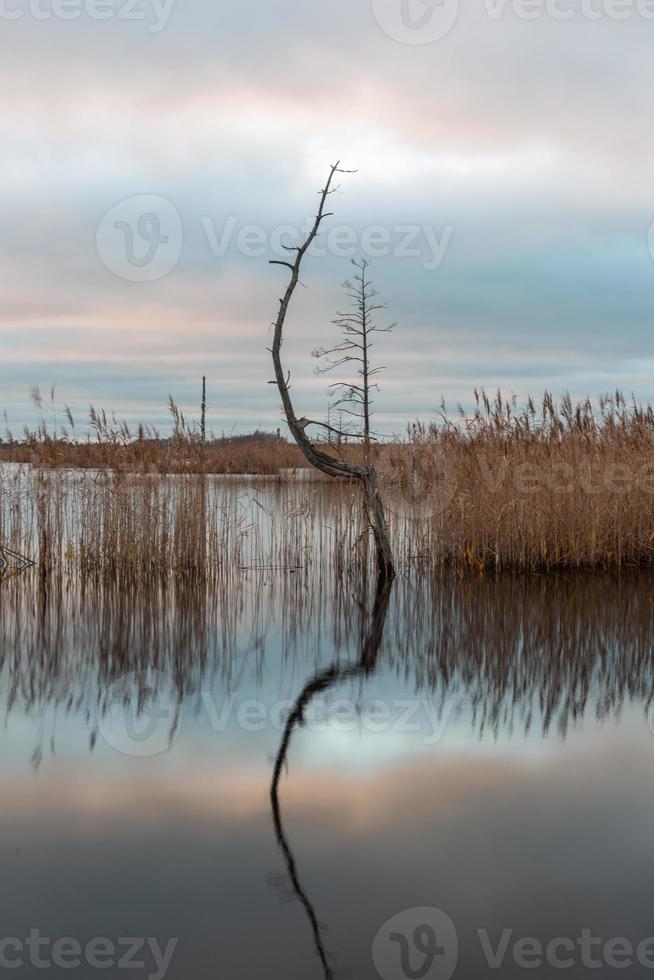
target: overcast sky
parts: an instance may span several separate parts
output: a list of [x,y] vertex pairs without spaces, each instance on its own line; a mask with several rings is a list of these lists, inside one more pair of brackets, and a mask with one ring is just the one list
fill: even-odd
[[28,389],[53,385],[83,424],[90,402],[128,419],[165,423],[168,392],[192,414],[197,411],[202,373],[209,378],[209,422],[216,431],[277,427],[280,415],[267,346],[286,271],[267,262],[304,226],[332,161],[358,171],[344,179],[317,253],[306,260],[304,283],[289,319],[285,352],[300,413],[324,410],[327,380],[313,374],[312,348],[329,339],[352,256],[366,255],[396,331],[379,340],[379,360],[388,367],[377,401],[381,430],[399,432],[412,417],[430,418],[441,400],[470,404],[474,385],[517,393],[595,395],[618,386],[646,400],[654,393],[654,190],[652,113],[654,1],[628,0],[417,0],[258,0],[230,5],[206,0],[0,0],[0,182],[1,398],[13,428],[34,420]]

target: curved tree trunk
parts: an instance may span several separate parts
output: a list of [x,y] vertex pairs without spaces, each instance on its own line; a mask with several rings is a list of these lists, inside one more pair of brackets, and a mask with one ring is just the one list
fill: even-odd
[[287,766],[289,749],[294,732],[303,724],[307,710],[314,698],[347,679],[370,676],[376,670],[393,584],[392,579],[378,574],[372,617],[361,648],[358,662],[347,667],[337,663],[317,673],[303,688],[288,717],[274,763],[270,795],[274,828],[278,844],[284,857],[291,887],[302,904],[310,924],[314,944],[322,966],[325,980],[334,980],[335,974],[330,964],[317,914],[307,892],[301,883],[299,871],[290,843],[284,828],[279,791],[282,773]]
[[284,325],[291,300],[298,284],[302,262],[309,248],[319,232],[322,221],[331,214],[325,211],[326,200],[331,192],[335,174],[344,172],[337,163],[331,167],[327,182],[320,195],[320,203],[313,227],[304,243],[300,246],[286,249],[291,253],[296,253],[295,262],[274,260],[271,264],[286,266],[291,271],[291,278],[280,302],[280,308],[274,326],[274,337],[271,351],[275,373],[275,383],[279,391],[290,432],[309,463],[329,477],[347,477],[359,480],[364,492],[367,516],[375,541],[378,573],[383,579],[394,578],[395,572],[389,534],[382,500],[379,492],[377,472],[371,463],[359,466],[330,455],[312,441],[306,431],[309,425],[325,425],[303,417],[297,419],[289,391],[289,378],[284,371],[281,358]]

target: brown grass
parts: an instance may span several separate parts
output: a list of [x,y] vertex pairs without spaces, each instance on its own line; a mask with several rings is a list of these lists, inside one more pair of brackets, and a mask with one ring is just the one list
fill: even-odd
[[386,450],[388,492],[404,498],[416,554],[428,559],[482,571],[491,567],[537,571],[555,568],[614,568],[654,563],[654,416],[651,409],[627,404],[620,394],[601,399],[596,412],[588,401],[575,405],[566,396],[558,407],[547,393],[538,408],[531,399],[522,411],[498,395],[492,402],[482,393],[476,393],[477,409],[472,419],[462,419],[456,426],[444,416],[438,425],[413,427],[409,445]]
[[[228,489],[213,474],[277,477],[304,462],[296,447],[283,440],[214,440],[204,444],[179,420],[171,440],[143,430],[133,433],[96,415],[95,438],[80,443],[61,431],[56,438],[46,428],[2,449],[0,459],[32,465],[4,472],[1,480],[0,543],[33,557],[46,572],[72,565],[89,573],[206,575],[237,565],[304,566],[310,561],[329,561],[342,569],[367,558],[365,525],[355,487],[344,484],[317,486],[289,482],[281,494],[265,483],[246,490],[236,482]],[[443,413],[433,425],[412,425],[403,441],[377,445],[373,455],[380,471],[397,560],[427,568],[442,565],[483,573],[495,568],[537,572],[570,568],[607,569],[654,565],[654,416],[651,409],[627,404],[620,394],[601,400],[596,409],[587,401],[574,406],[568,397],[557,406],[547,393],[537,407],[531,400],[520,410],[499,395],[492,400],[477,393],[475,416],[452,421]],[[352,459],[359,457],[360,447],[350,444],[340,449]]]
[[0,447],[0,459],[6,462],[19,462],[45,469],[67,468],[86,469],[111,469],[117,471],[149,473],[260,474],[268,475],[277,474],[285,469],[303,465],[303,458],[298,448],[284,440],[273,440],[254,437],[247,440],[220,439],[203,444],[196,440],[137,438],[127,440],[69,441],[48,436],[42,439],[31,438]]

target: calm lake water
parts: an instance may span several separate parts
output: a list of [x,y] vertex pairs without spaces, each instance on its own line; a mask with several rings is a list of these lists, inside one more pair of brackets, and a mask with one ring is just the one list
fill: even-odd
[[[16,976],[51,975],[310,980],[327,976],[390,980],[539,976],[652,976],[654,967],[653,854],[654,768],[651,576],[460,580],[453,575],[423,576],[407,564],[387,594],[354,577],[337,578],[329,565],[301,570],[235,569],[228,582],[157,587],[127,582],[111,587],[67,577],[46,586],[30,573],[0,587],[2,759],[0,950]],[[130,952],[127,939],[143,940]]]

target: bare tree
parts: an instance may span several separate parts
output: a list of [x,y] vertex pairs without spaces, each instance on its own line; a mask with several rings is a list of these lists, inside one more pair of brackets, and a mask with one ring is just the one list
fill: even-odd
[[369,261],[362,259],[351,261],[358,272],[343,284],[346,294],[351,302],[352,309],[346,313],[339,312],[332,322],[339,327],[343,335],[343,340],[332,348],[318,348],[312,352],[314,357],[324,359],[324,364],[316,369],[317,373],[325,373],[343,366],[353,366],[358,381],[336,382],[330,386],[335,398],[331,407],[341,409],[354,423],[353,434],[363,440],[365,465],[370,465],[370,453],[371,441],[374,437],[371,430],[372,392],[380,389],[374,379],[385,367],[372,365],[370,360],[374,334],[390,332],[396,324],[381,328],[376,324],[375,313],[386,308],[386,304],[375,302],[378,294],[368,276]]
[[284,325],[292,297],[299,282],[303,258],[319,233],[322,223],[331,213],[325,210],[328,197],[337,189],[334,185],[335,174],[352,172],[343,170],[338,162],[331,167],[327,181],[320,194],[320,202],[314,223],[304,243],[299,246],[284,246],[289,253],[295,253],[294,261],[272,260],[271,264],[281,265],[290,269],[291,277],[280,303],[279,311],[274,324],[274,337],[271,351],[276,379],[271,383],[276,384],[280,394],[285,415],[291,434],[309,463],[328,476],[354,478],[360,481],[363,489],[368,520],[374,536],[379,574],[385,578],[392,578],[395,574],[393,557],[383,503],[379,492],[377,472],[368,459],[363,466],[347,462],[326,452],[317,446],[307,433],[308,427],[317,426],[333,431],[329,425],[303,417],[298,418],[291,400],[289,383],[290,377],[284,370],[281,358]]
[[202,443],[205,443],[206,439],[206,377],[202,376],[202,390],[201,413],[200,431]]

